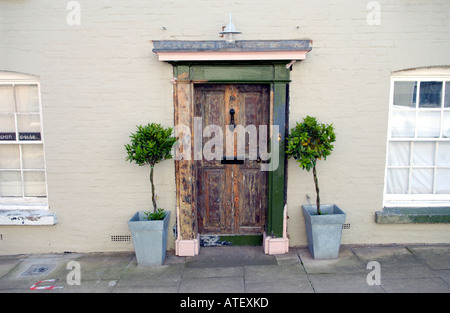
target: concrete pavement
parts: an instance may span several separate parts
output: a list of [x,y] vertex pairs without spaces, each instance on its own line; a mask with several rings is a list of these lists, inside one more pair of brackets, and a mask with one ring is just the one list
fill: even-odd
[[[168,252],[165,264],[157,267],[139,267],[133,252],[115,253],[83,253],[0,256],[0,293],[126,293],[130,292],[137,293],[151,292],[156,293],[343,293],[348,292],[353,293],[450,293],[450,245],[385,245],[365,246],[342,245],[338,260],[313,260],[307,248],[291,248],[289,254],[272,256],[265,255],[260,247],[201,247],[199,256],[193,257],[178,257]],[[38,289],[31,290],[31,286],[42,280],[52,280],[34,286]],[[39,289],[48,287],[53,285],[53,289]]]

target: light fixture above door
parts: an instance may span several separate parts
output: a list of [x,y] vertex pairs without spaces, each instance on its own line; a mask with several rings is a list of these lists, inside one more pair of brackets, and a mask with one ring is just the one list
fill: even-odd
[[229,17],[229,22],[225,27],[221,33],[220,31],[221,36],[224,37],[228,45],[234,45],[235,43],[235,35],[237,34],[241,34],[241,32],[237,31],[235,26],[232,22],[232,15],[230,12]]

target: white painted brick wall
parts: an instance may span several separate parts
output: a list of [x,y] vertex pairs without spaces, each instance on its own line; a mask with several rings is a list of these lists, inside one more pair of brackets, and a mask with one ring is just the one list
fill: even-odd
[[[9,228],[3,232],[16,241],[2,240],[5,253],[60,251],[100,251],[132,249],[131,243],[111,243],[108,236],[128,234],[127,221],[134,211],[150,207],[150,188],[148,180],[148,170],[126,162],[124,145],[137,124],[157,121],[167,126],[173,126],[172,69],[169,64],[160,63],[152,52],[151,40],[220,40],[218,33],[228,20],[228,12],[232,11],[234,24],[242,33],[238,38],[247,40],[280,39],[313,39],[313,48],[304,62],[295,64],[292,72],[290,119],[291,127],[308,113],[317,116],[320,121],[335,124],[337,135],[335,150],[328,160],[318,165],[323,202],[335,202],[345,210],[352,228],[344,233],[343,243],[426,242],[441,242],[450,240],[442,235],[445,225],[408,225],[409,233],[402,226],[388,227],[374,224],[374,212],[382,208],[390,75],[392,71],[421,66],[449,65],[450,2],[446,0],[381,0],[381,25],[367,25],[367,1],[350,0],[340,1],[257,0],[207,1],[81,0],[81,26],[69,26],[66,22],[68,1],[35,0],[31,1],[2,0],[0,4],[0,69],[33,74],[41,77],[50,207],[58,216],[58,224],[51,228]],[[315,195],[311,173],[302,172],[293,161],[289,161],[288,201],[289,211],[289,232],[292,245],[306,244],[300,205],[306,202],[305,193]],[[156,166],[156,180],[160,206],[175,210],[174,164],[171,160]],[[169,247],[173,248],[173,239],[170,235]]]

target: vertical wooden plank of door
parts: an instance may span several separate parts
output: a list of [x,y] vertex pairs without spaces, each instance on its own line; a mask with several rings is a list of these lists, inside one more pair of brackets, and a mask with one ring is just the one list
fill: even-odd
[[[235,187],[234,190],[238,195],[235,200],[235,205],[237,222],[235,224],[236,233],[243,234],[251,234],[262,233],[264,229],[265,217],[267,205],[266,184],[267,184],[266,173],[260,170],[260,164],[253,160],[248,159],[251,154],[258,152],[251,150],[250,136],[246,134],[245,149],[247,157],[243,165],[235,165],[235,175],[239,178],[234,180]],[[267,112],[268,108],[268,87],[263,85],[241,85],[239,89],[239,117],[240,123],[245,127],[254,127],[258,133],[260,125],[267,125],[268,116]],[[251,139],[258,142],[257,137]],[[257,156],[253,155],[253,159]]]
[[[206,234],[229,234],[233,232],[232,224],[234,220],[233,218],[231,198],[232,178],[233,173],[230,166],[221,164],[221,160],[207,160],[203,157],[202,161],[198,161],[197,166],[198,180],[197,184],[198,204],[198,220],[201,225],[199,232]],[[201,95],[197,105],[197,114],[202,117],[203,129],[209,125],[216,125],[220,127],[223,133],[227,124],[229,123],[229,118],[227,114],[229,105],[228,101],[229,89],[224,85],[198,85],[197,90]],[[202,144],[203,148],[207,142],[213,139],[214,134],[212,137],[204,137]]]
[[[197,161],[197,208],[199,229],[199,233],[221,233],[225,223],[225,216],[223,212],[223,208],[226,200],[226,196],[223,191],[226,181],[226,174],[223,167],[218,160],[206,160],[203,155],[202,160]],[[222,86],[200,85],[195,88],[196,94],[196,116],[202,117],[202,129],[209,125],[216,125],[220,126],[224,124],[223,110],[224,104],[224,90]],[[214,138],[202,137],[202,147],[204,147],[206,142]]]

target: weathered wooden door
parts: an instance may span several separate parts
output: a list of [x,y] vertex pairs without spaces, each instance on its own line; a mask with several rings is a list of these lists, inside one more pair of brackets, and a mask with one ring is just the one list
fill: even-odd
[[[224,85],[210,84],[200,84],[194,86],[195,102],[194,116],[201,121],[201,128],[203,132],[202,147],[203,156],[195,162],[197,182],[196,187],[196,199],[198,227],[199,234],[263,234],[267,208],[267,172],[261,170],[261,159],[258,153],[267,149],[260,150],[261,146],[267,144],[267,137],[270,132],[269,121],[269,85],[247,84]],[[248,130],[245,134],[244,149],[239,150],[239,137],[239,128]],[[266,132],[261,131],[260,126],[266,127]],[[253,135],[252,130],[257,132],[257,139]],[[223,142],[222,149],[216,143]]]

